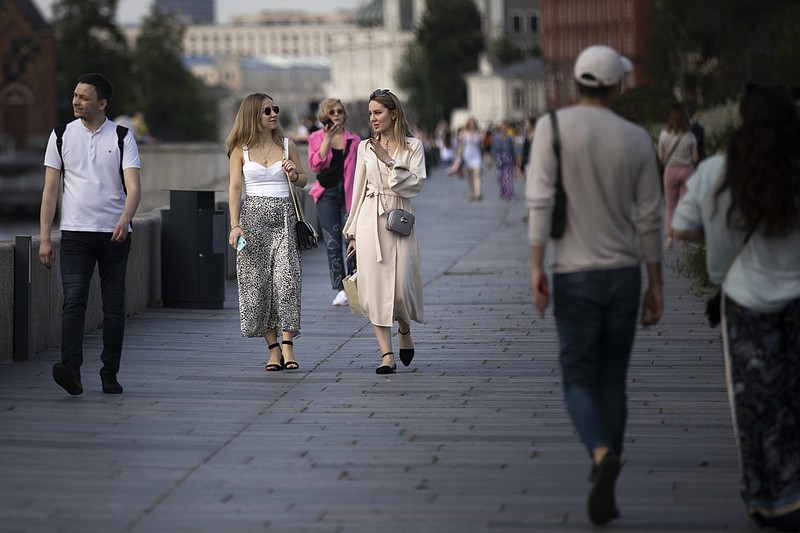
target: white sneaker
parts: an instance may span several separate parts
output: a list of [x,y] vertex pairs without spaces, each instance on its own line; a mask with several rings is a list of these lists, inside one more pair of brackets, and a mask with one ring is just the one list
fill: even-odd
[[345,306],[349,305],[348,299],[344,290],[340,290],[337,294],[332,303],[333,306]]

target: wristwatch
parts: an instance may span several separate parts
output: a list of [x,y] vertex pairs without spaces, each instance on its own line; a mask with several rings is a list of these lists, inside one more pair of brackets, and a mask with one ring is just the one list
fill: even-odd
[[391,170],[393,169],[396,163],[395,159],[390,159],[386,166]]

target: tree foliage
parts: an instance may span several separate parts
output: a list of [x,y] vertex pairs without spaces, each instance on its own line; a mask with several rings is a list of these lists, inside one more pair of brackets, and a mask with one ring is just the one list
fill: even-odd
[[136,75],[134,84],[137,108],[145,110],[151,130],[156,137],[165,140],[188,140],[192,141],[213,140],[216,135],[216,106],[206,97],[202,83],[189,72],[182,62],[183,49],[182,45],[185,29],[171,16],[161,12],[153,7],[143,21],[133,58]]
[[67,121],[72,118],[70,100],[78,78],[84,73],[99,72],[107,76],[114,86],[114,94],[109,107],[110,113],[119,113],[131,100],[129,51],[124,37],[114,21],[117,7],[117,0],[57,0],[53,7],[53,22],[57,44],[56,49],[57,80],[59,120]]
[[795,0],[738,0],[734,2],[727,0],[671,0],[655,3],[646,67],[655,84],[677,89],[684,99],[708,106],[724,102],[739,93],[746,82],[781,83],[796,88],[800,87],[800,34],[797,30],[797,22],[800,18],[800,3]]
[[481,27],[480,15],[473,0],[427,0],[426,10],[415,33],[415,39],[406,51],[397,75],[399,85],[408,95],[408,105],[414,109],[423,128],[432,130],[440,118],[448,119],[454,109],[465,106],[467,102],[466,84],[463,75],[477,69],[479,55],[485,48]]
[[516,45],[512,40],[505,36],[501,36],[494,40],[491,47],[492,55],[500,65],[506,65],[523,60],[525,56],[525,51]]

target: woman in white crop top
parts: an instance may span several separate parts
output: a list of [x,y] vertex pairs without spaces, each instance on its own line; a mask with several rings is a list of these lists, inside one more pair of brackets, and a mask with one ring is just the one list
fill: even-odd
[[[293,339],[300,332],[301,265],[295,230],[296,217],[289,194],[289,180],[298,187],[305,187],[307,180],[295,144],[289,140],[288,159],[284,155],[284,140],[278,120],[279,109],[268,95],[261,93],[249,94],[241,104],[226,142],[226,149],[230,162],[229,204],[231,226],[228,243],[237,251],[236,262],[242,337],[264,337],[268,345],[269,355],[266,371],[293,370],[299,368],[293,349]],[[278,332],[281,332],[282,342],[278,343]],[[242,202],[243,189],[246,196]]]

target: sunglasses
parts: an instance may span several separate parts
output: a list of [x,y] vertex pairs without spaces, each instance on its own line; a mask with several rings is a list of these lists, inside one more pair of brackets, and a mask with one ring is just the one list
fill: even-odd
[[344,110],[342,109],[333,109],[328,112],[328,115],[332,116],[339,115],[344,115]]
[[265,107],[263,110],[263,114],[267,116],[271,116],[273,112],[277,115],[277,113],[278,115],[280,110],[279,106],[275,105],[271,107]]
[[377,89],[371,93],[371,97],[381,96],[385,96],[389,94],[391,90],[387,89]]

